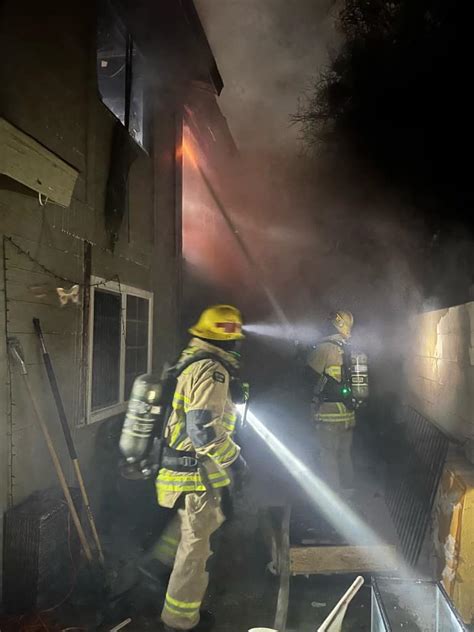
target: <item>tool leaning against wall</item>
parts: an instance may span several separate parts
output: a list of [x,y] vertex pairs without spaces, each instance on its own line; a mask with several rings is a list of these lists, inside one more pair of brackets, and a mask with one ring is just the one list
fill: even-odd
[[64,472],[51,436],[46,423],[40,412],[35,395],[32,389],[22,347],[18,338],[10,337],[8,341],[9,352],[18,365],[32,406],[35,418],[43,435],[62,490],[66,501],[85,556],[88,562],[92,565],[93,561],[92,550],[81,523],[77,510],[75,506],[65,477]]
[[86,514],[90,527],[99,557],[100,563],[104,566],[104,557],[101,542],[97,530],[88,495],[83,478],[79,460],[72,437],[70,428],[59,389],[53,365],[46,346],[39,318],[33,318],[33,324],[40,343],[43,358],[51,389],[55,402],[58,414],[68,451],[70,457],[74,468],[76,478],[78,483]]
[[9,338],[8,342],[10,353],[19,366],[35,416],[45,440],[57,475],[68,506],[83,550],[88,562],[92,564],[96,561],[93,554],[95,547],[100,565],[104,566],[104,556],[87,492],[83,478],[77,453],[75,448],[68,421],[59,389],[51,359],[47,350],[39,319],[33,317],[33,325],[41,346],[41,350],[53,396],[70,458],[72,462],[92,535],[94,542],[94,546],[91,545],[79,518],[79,514],[74,504],[57,451],[46,423],[41,414],[36,398],[32,389],[21,343],[17,338]]
[[[36,396],[32,388],[23,349],[19,340],[15,337],[8,338],[8,346],[11,356],[18,366],[23,379],[36,421],[44,438],[46,444],[83,551],[87,562],[86,578],[98,591],[100,601],[96,604],[101,619],[107,621],[117,617],[113,610],[114,602],[109,600],[110,580],[114,573],[113,569],[106,566],[102,547],[87,493],[80,466],[53,366],[45,342],[39,319],[34,318],[33,323],[35,331],[38,336],[45,365],[69,455],[73,464],[90,530],[85,530],[81,522],[80,516],[72,497],[57,450],[47,424],[40,410]],[[112,629],[121,629],[130,623],[131,619],[127,618]],[[93,542],[89,541],[92,533]]]

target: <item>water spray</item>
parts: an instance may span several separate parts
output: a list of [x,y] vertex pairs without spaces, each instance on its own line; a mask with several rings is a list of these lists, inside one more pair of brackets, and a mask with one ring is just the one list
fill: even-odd
[[320,334],[317,328],[312,323],[297,323],[293,325],[291,331],[283,327],[277,323],[260,322],[258,323],[246,323],[243,328],[246,332],[256,334],[263,337],[289,341],[307,346],[313,345],[319,338]]

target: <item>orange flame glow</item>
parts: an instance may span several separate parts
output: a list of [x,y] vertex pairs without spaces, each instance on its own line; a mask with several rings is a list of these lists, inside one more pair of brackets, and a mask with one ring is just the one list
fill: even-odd
[[196,154],[191,144],[187,139],[183,139],[183,141],[180,149],[178,149],[179,154],[177,155],[182,155],[189,159],[194,168],[198,168],[198,162]]

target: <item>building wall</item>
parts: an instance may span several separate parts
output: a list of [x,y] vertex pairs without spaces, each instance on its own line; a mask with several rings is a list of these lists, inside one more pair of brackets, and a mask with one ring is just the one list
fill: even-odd
[[65,209],[49,202],[43,207],[34,192],[0,175],[0,412],[0,511],[16,504],[36,490],[56,484],[56,476],[37,427],[22,379],[6,353],[6,337],[16,336],[23,346],[33,391],[57,445],[69,479],[73,480],[31,318],[40,318],[83,467],[96,507],[101,500],[97,441],[116,440],[118,418],[87,425],[84,420],[85,380],[87,373],[87,355],[84,348],[84,287],[80,292],[80,301],[61,308],[55,288],[84,283],[87,251],[91,244],[91,274],[104,278],[118,277],[121,283],[154,292],[153,363],[156,369],[176,351],[180,252],[176,232],[176,172],[175,152],[177,109],[174,96],[157,98],[154,114],[154,145],[149,157],[141,148],[129,174],[129,217],[124,219],[114,253],[109,250],[104,223],[104,204],[114,118],[101,102],[95,83],[95,21],[92,3],[51,1],[44,5],[27,1],[5,0],[0,13],[0,115],[80,172],[70,207]]
[[474,440],[474,303],[470,303],[417,315],[412,322],[412,352],[406,360],[406,379],[409,403],[422,414],[454,438],[462,442]]
[[[8,506],[9,498],[9,480],[10,465],[9,461],[11,453],[10,446],[9,422],[11,402],[10,395],[10,381],[7,362],[5,361],[7,353],[5,330],[4,284],[4,275],[3,256],[0,259],[0,511],[3,516],[4,509]],[[4,521],[0,519],[0,542],[3,542],[3,527]],[[0,571],[0,591],[2,588],[2,574]],[[0,564],[2,561],[2,553],[0,550]]]

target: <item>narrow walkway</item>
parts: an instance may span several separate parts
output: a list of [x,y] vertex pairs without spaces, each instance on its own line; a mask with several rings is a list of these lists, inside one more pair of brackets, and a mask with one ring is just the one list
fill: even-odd
[[[213,568],[209,600],[218,621],[218,630],[224,632],[245,632],[252,627],[273,627],[279,581],[266,569],[271,553],[266,549],[259,530],[259,513],[267,507],[305,501],[311,510],[309,500],[302,495],[300,487],[268,447],[251,428],[247,428],[242,441],[244,453],[250,467],[251,475],[244,501],[237,504],[235,520],[223,528]],[[351,576],[314,577],[295,577],[291,579],[287,632],[315,632],[353,580]],[[306,406],[299,404],[294,394],[278,390],[254,402],[252,410],[274,435],[288,447],[296,446],[299,456],[306,461],[311,462],[312,428],[306,417]],[[370,588],[365,586],[350,606],[342,632],[362,632],[370,629]],[[370,505],[380,506],[380,481],[364,485],[364,495]],[[369,474],[363,478],[372,478]]]

